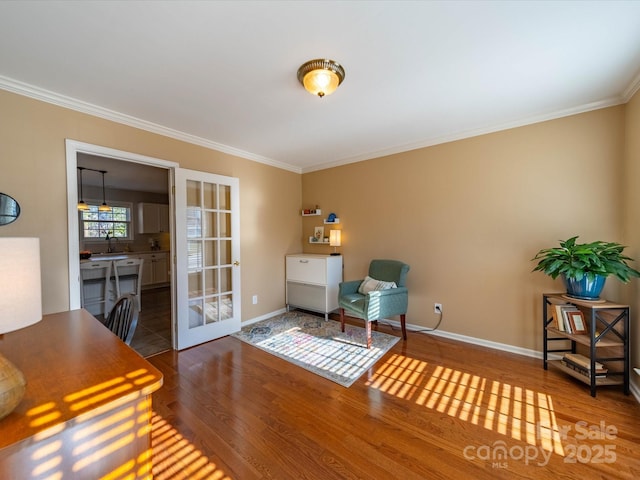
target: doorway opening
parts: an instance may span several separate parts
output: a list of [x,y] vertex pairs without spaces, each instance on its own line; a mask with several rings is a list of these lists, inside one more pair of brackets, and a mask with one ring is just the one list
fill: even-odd
[[[118,260],[133,258],[142,259],[143,269],[135,282],[141,285],[140,301],[141,309],[137,328],[131,346],[143,356],[147,357],[175,347],[174,296],[173,281],[174,223],[172,190],[174,163],[67,140],[67,166],[69,209],[69,241],[70,309],[85,307],[99,320],[103,320],[108,308],[116,299],[112,290],[109,294],[111,298],[93,311],[87,306],[82,306],[80,300],[91,286],[83,282],[80,275],[80,262]],[[118,230],[115,236],[107,224],[94,223],[90,214],[78,213],[76,206],[78,196],[76,170],[84,167],[82,180],[83,200],[90,205],[99,205],[105,202],[129,214],[122,230]],[[81,260],[80,252],[92,254],[88,259]]]

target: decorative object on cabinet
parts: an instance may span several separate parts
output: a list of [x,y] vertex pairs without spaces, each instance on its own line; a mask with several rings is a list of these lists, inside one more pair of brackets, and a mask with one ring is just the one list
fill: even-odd
[[333,60],[327,59],[315,59],[306,62],[300,66],[297,72],[297,77],[299,81],[308,92],[321,98],[327,95],[332,94],[343,81],[345,77],[345,71],[343,67]]
[[[0,335],[29,326],[42,320],[40,245],[38,238],[26,238],[6,237],[0,239],[0,300]],[[0,420],[8,415],[18,406],[24,395],[26,388],[26,381],[23,373],[5,357],[0,354]]]
[[396,287],[382,290],[373,290],[365,294],[359,293],[360,287],[365,280],[348,281],[340,283],[338,299],[342,328],[344,332],[344,322],[345,312],[350,315],[364,320],[367,333],[367,348],[371,348],[371,323],[392,316],[399,315],[400,319],[403,339],[407,340],[405,317],[408,305],[408,291],[406,287],[406,277],[410,267],[405,263],[398,261],[377,259],[370,262],[368,277],[383,282],[395,282]]
[[541,271],[554,279],[561,275],[567,289],[567,295],[573,298],[585,300],[598,300],[606,279],[609,275],[613,275],[624,283],[628,283],[632,277],[640,277],[640,272],[629,266],[626,261],[633,259],[623,254],[623,250],[627,247],[618,243],[599,241],[583,244],[576,243],[577,235],[567,240],[560,241],[560,246],[540,250],[531,261],[539,261],[533,271]]
[[334,247],[334,252],[330,254],[333,255],[339,255],[341,254],[337,252],[337,247],[341,246],[341,230],[330,230],[329,244]]
[[4,193],[0,193],[0,226],[9,224],[15,221],[19,217],[20,213],[20,207],[17,201],[10,196]]
[[296,307],[326,314],[324,320],[328,319],[328,313],[338,309],[338,286],[342,279],[342,256],[304,254],[286,255],[286,295],[287,311],[292,307]]
[[[629,339],[629,306],[606,301],[599,303],[577,299],[570,299],[571,304],[581,311],[586,319],[585,324],[587,334],[570,333],[559,329],[555,325],[553,314],[556,305],[566,304],[567,296],[561,293],[543,294],[543,366],[546,371],[550,365],[589,385],[591,396],[596,397],[596,387],[607,385],[623,385],[623,390],[626,395],[630,394],[629,385],[630,358]],[[566,357],[575,358],[578,345],[587,351],[589,364],[577,369],[566,361]],[[550,354],[557,353],[571,354],[559,359],[550,359]],[[551,343],[563,345],[558,348],[549,348]],[[601,363],[606,369],[598,368]],[[599,352],[604,352],[605,358]]]

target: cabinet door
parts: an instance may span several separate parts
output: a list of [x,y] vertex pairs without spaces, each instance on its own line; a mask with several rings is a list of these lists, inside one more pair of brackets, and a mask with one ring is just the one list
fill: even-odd
[[158,233],[160,228],[159,223],[158,206],[157,204],[141,203],[138,206],[138,217],[139,233]]
[[170,232],[169,223],[169,205],[163,204],[158,204],[158,226],[159,232]]
[[169,232],[169,205],[165,204],[143,203],[138,203],[138,231],[145,234],[154,233]]
[[326,297],[326,288],[319,285],[313,285],[295,282],[287,282],[287,304],[316,311],[327,312]]
[[154,262],[153,277],[154,283],[164,283],[168,282],[168,261],[167,254],[157,254]]
[[307,256],[286,256],[286,275],[287,280],[292,280],[302,282],[306,282],[323,285],[326,284],[327,277],[326,276],[326,263],[325,258],[315,258]]
[[141,282],[141,286],[149,285],[154,283],[153,272],[153,255],[147,254],[143,254],[138,257],[143,259],[142,278]]

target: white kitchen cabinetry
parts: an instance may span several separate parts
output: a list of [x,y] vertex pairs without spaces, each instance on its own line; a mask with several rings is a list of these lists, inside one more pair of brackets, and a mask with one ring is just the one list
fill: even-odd
[[168,264],[168,253],[164,252],[159,252],[157,253],[147,253],[138,255],[138,257],[144,260],[142,272],[142,281],[141,285],[144,287],[152,285],[157,285],[169,283]]
[[338,290],[339,284],[342,280],[342,256],[336,255],[297,254],[286,256],[286,297],[287,309],[294,307],[325,313],[325,320],[328,319],[328,313],[338,309]]
[[138,232],[144,234],[169,232],[169,205],[165,204],[145,203],[138,203]]

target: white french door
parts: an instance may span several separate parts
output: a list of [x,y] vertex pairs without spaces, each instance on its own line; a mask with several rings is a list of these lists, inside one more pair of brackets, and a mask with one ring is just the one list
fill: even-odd
[[175,279],[177,324],[177,338],[176,345],[179,350],[224,336],[239,331],[241,322],[239,207],[239,179],[197,171],[175,168],[175,214],[176,275]]

